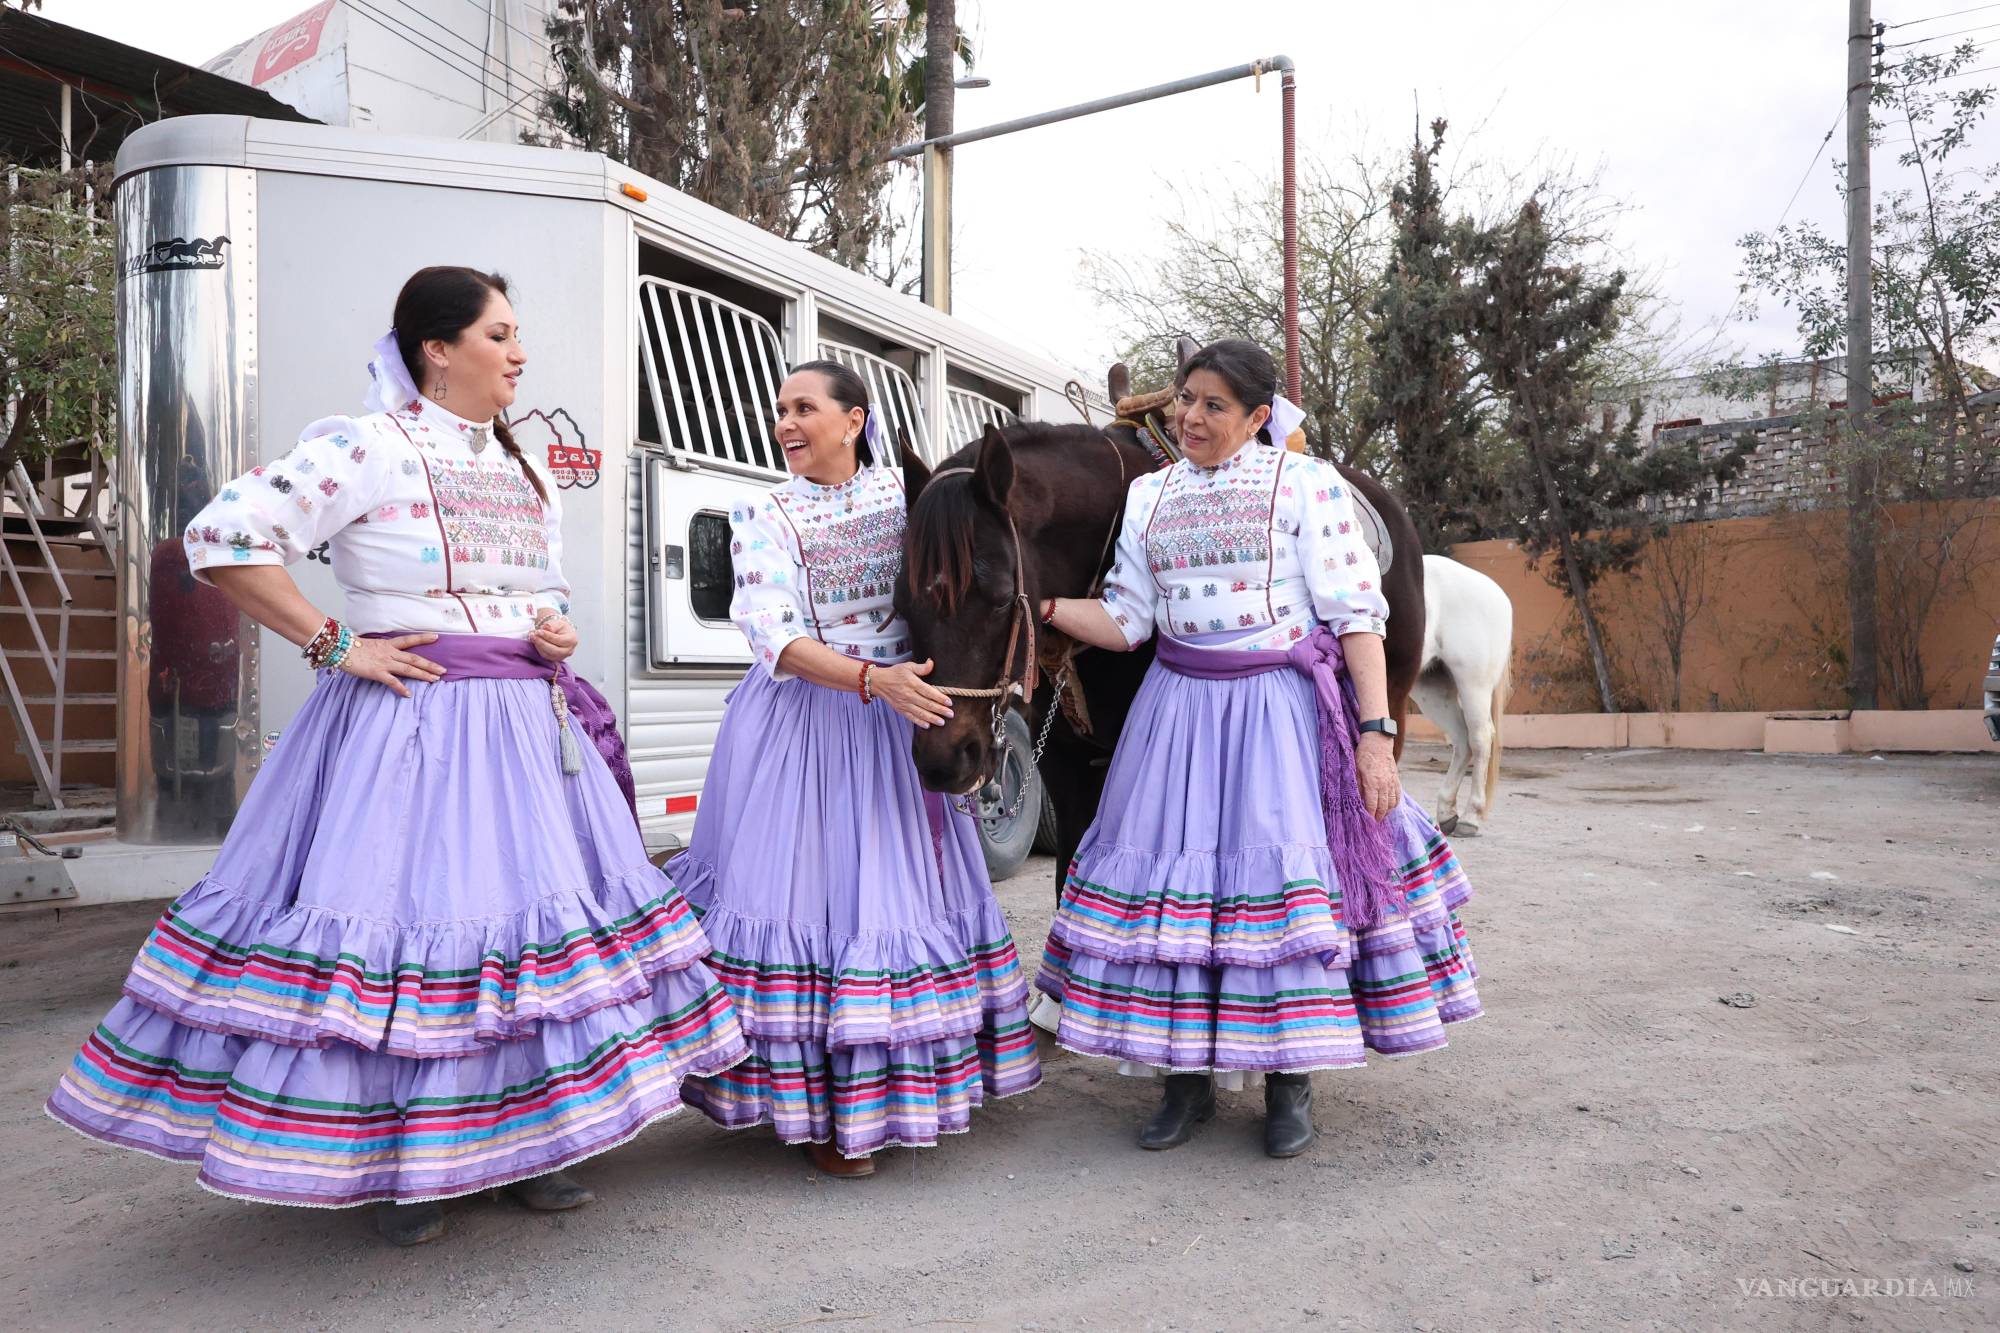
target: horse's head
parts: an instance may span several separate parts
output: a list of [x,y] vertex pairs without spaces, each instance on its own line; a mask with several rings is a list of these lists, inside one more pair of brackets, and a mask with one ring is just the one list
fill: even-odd
[[[979,690],[997,689],[1022,679],[1036,591],[1021,584],[1035,579],[1031,548],[1022,545],[1008,507],[1015,485],[1015,460],[1005,432],[989,425],[980,443],[956,454],[934,476],[913,451],[905,454],[904,471],[909,508],[904,571],[896,586],[896,607],[909,625],[916,659],[934,661],[930,684]],[[931,790],[956,794],[968,793],[992,776],[996,767],[995,721],[1007,705],[1006,697],[956,697],[953,717],[945,724],[916,732],[914,754],[921,780]]]

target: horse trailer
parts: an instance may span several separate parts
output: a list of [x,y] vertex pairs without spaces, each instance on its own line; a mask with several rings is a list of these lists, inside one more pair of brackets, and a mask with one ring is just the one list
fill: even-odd
[[[750,658],[728,613],[732,584],[727,516],[733,503],[787,475],[771,433],[774,393],[789,364],[830,356],[859,370],[898,437],[933,462],[996,421],[1080,419],[1066,392],[1070,372],[591,152],[377,135],[369,131],[214,115],[163,120],[131,136],[118,156],[115,203],[119,237],[121,664],[119,684],[119,845],[192,851],[216,843],[260,762],[314,682],[292,648],[186,580],[182,527],[223,481],[288,451],[309,421],[359,411],[368,357],[404,278],[425,264],[466,263],[508,275],[531,359],[509,422],[524,447],[547,462],[564,506],[564,560],[582,643],[573,666],[603,690],[624,723],[648,845],[674,847],[691,827],[726,694]],[[293,570],[308,596],[331,608],[339,598],[322,548]],[[185,886],[135,876],[112,896],[150,896]]]

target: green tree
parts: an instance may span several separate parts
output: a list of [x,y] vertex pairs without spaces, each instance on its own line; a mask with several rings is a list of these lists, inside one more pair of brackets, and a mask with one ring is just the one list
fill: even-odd
[[897,238],[909,225],[890,205],[888,151],[912,138],[921,118],[926,77],[925,0],[560,0],[548,27],[561,80],[545,99],[544,114],[567,140],[607,154],[673,187],[856,269],[889,266]]
[[116,398],[114,236],[105,205],[111,177],[109,166],[63,172],[8,167],[0,178],[0,473],[20,462],[109,440],[111,411]]
[[[1280,357],[1285,344],[1282,227],[1279,190],[1268,182],[1210,208],[1198,202],[1165,219],[1166,241],[1164,256],[1141,268],[1120,257],[1093,253],[1086,258],[1086,283],[1117,315],[1135,386],[1148,387],[1169,381],[1175,369],[1173,342],[1182,333],[1204,343],[1227,337],[1250,339]],[[1379,428],[1369,399],[1371,350],[1366,336],[1387,253],[1389,172],[1359,156],[1339,165],[1309,160],[1301,164],[1298,207],[1300,281],[1301,401],[1312,451],[1382,475],[1390,464],[1379,448]]]
[[1598,281],[1579,264],[1560,261],[1538,200],[1531,198],[1508,225],[1481,233],[1474,240],[1473,314],[1468,335],[1482,375],[1504,404],[1504,429],[1519,448],[1506,488],[1521,540],[1531,555],[1558,555],[1549,580],[1571,597],[1583,629],[1604,712],[1619,712],[1609,660],[1590,593],[1605,574],[1630,570],[1663,521],[1656,499],[1686,493],[1740,465],[1736,451],[1719,463],[1704,463],[1692,445],[1647,449],[1638,438],[1639,404],[1620,417],[1592,403],[1592,369],[1617,333],[1626,278],[1620,271]]
[[1373,425],[1386,430],[1392,443],[1402,500],[1429,549],[1480,535],[1493,502],[1490,457],[1479,448],[1484,413],[1467,340],[1474,308],[1464,282],[1469,228],[1449,218],[1435,168],[1447,127],[1442,119],[1431,122],[1429,142],[1417,138],[1410,150],[1408,176],[1396,186],[1389,203],[1393,229],[1386,268],[1370,305],[1371,323],[1366,335]]

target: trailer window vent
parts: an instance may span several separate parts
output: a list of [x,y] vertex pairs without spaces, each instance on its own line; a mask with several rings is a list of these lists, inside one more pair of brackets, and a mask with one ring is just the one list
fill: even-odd
[[900,465],[900,441],[907,440],[922,458],[930,457],[929,439],[917,384],[905,370],[881,356],[839,342],[823,341],[819,345],[819,357],[837,362],[856,372],[867,385],[871,404],[882,413],[884,425],[890,440],[889,457],[875,460],[880,465]]
[[988,424],[1006,426],[1020,419],[1016,411],[984,395],[966,389],[952,388],[947,390],[948,452],[980,438]]
[[779,477],[786,475],[782,453],[770,434],[785,364],[779,332],[759,314],[695,288],[647,276],[640,280],[640,349],[647,397],[642,404],[641,438],[729,469]]

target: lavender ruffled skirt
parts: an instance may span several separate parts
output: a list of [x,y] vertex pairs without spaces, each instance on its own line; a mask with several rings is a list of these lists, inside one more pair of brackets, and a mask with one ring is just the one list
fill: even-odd
[[244,1199],[324,1207],[448,1197],[544,1173],[620,1144],[679,1106],[685,1076],[723,1072],[747,1053],[724,988],[702,960],[709,947],[680,891],[649,862],[628,805],[596,748],[582,746],[582,772],[564,777],[547,680],[473,678],[414,684],[408,700],[375,683],[330,673],[316,687],[257,777],[208,876],[172,904],[146,940],[124,984],[125,997],[98,1027],[51,1095],[48,1112],[92,1138],[199,1165],[202,1185]]
[[754,668],[730,696],[689,849],[669,863],[714,944],[712,963],[735,1003],[753,1055],[724,1074],[689,1082],[687,1101],[727,1128],[770,1123],[785,1142],[831,1142],[850,1157],[890,1145],[923,1146],[969,1128],[972,1110],[985,1100],[1030,1090],[1040,1079],[1024,974],[985,870],[973,822],[921,788],[911,756],[912,725],[887,706],[797,680],[776,681]]
[[1291,1072],[1362,1065],[1367,1051],[1406,1056],[1446,1045],[1445,1026],[1480,1015],[1473,961],[1457,911],[1471,896],[1466,877],[1438,829],[1407,796],[1391,816],[1393,914],[1371,928],[1353,932],[1343,919],[1339,878],[1326,841],[1319,789],[1315,700],[1310,679],[1289,669],[1222,681],[1192,678],[1155,665],[1140,691],[1114,757],[1095,822],[1078,848],[1050,934],[1036,985],[1062,1004],[1057,1040],[1076,1052],[1173,1070]]

